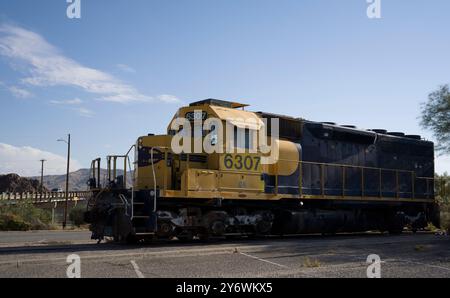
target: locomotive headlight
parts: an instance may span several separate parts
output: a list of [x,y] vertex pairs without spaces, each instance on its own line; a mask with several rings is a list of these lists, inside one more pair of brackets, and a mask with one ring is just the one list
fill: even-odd
[[151,190],[150,193],[151,196],[154,196],[155,194],[154,190]]

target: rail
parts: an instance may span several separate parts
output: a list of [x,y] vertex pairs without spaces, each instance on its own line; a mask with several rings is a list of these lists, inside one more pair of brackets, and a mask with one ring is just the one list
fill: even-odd
[[[339,188],[333,190],[338,190],[340,197],[351,196],[369,197],[368,196],[381,198],[385,197],[414,199],[418,198],[425,199],[433,199],[435,194],[436,189],[440,189],[439,195],[446,196],[449,185],[448,181],[442,181],[433,177],[420,177],[413,171],[395,169],[359,166],[342,164],[299,161],[284,159],[279,159],[279,161],[290,162],[296,162],[299,166],[298,193],[301,198],[305,194],[305,190],[312,189],[304,186],[304,170],[305,166],[317,167],[320,172],[319,188],[315,189],[320,191],[319,196],[325,197],[331,195],[327,193],[327,186],[328,182],[327,177],[328,170],[332,168],[341,170],[341,182]],[[355,188],[348,188],[348,177],[352,176],[353,181],[358,178],[359,184],[356,190],[359,190],[359,195],[355,194],[349,194],[350,191],[355,191]],[[276,166],[274,193],[278,195],[280,190],[279,181],[278,166]],[[164,167],[162,191],[168,190],[167,179],[167,168]],[[164,162],[168,165],[168,153],[169,147],[164,147],[158,146],[158,148],[164,150]],[[368,178],[371,178],[377,182],[376,192],[373,188],[368,188],[369,183]],[[189,168],[190,160],[190,154],[186,153],[186,168]],[[350,174],[351,170],[359,172]],[[416,191],[421,189],[422,187],[424,191]],[[227,170],[226,173],[234,172]],[[242,173],[240,170],[235,173]],[[189,179],[186,174],[185,179]],[[386,178],[391,175],[391,179]],[[188,185],[186,180],[184,185]],[[407,184],[403,181],[409,181]]]
[[[442,179],[437,179],[433,177],[423,177],[417,176],[415,172],[406,170],[361,166],[333,163],[327,163],[303,161],[298,161],[280,158],[279,161],[290,162],[295,162],[299,164],[298,192],[299,196],[307,195],[307,190],[312,190],[314,183],[310,181],[310,185],[305,185],[305,175],[304,171],[308,166],[312,167],[316,167],[320,174],[319,187],[314,190],[319,191],[318,195],[324,197],[333,195],[329,193],[331,188],[326,188],[330,181],[327,177],[330,169],[334,169],[341,172],[334,177],[339,177],[340,181],[340,187],[332,189],[342,197],[350,196],[371,197],[376,197],[380,198],[387,197],[400,199],[401,198],[415,199],[419,198],[424,199],[433,199],[435,194],[445,197],[446,196],[449,182]],[[278,165],[274,167],[276,172],[274,179],[275,183],[273,191],[276,195],[280,193]],[[355,181],[359,181],[359,186],[355,189],[347,186]],[[166,176],[164,177],[163,191],[167,190]],[[187,168],[189,168],[189,153],[186,157]],[[167,165],[167,150],[164,155],[164,160]],[[347,180],[351,176],[351,183]],[[168,149],[165,146],[160,149]],[[436,189],[441,193],[437,194]],[[189,179],[186,174],[185,179]]]
[[[12,201],[29,200],[33,203],[38,203],[60,201],[64,201],[66,198],[66,192],[42,192],[44,193],[36,192],[32,193],[28,192],[26,193],[0,193],[0,202],[5,201]],[[75,191],[68,193],[68,197],[69,201],[81,200],[85,199],[91,195],[91,191]]]
[[[440,195],[446,196],[447,182],[433,177],[424,177],[416,176],[416,172],[404,170],[351,165],[327,163],[300,161],[285,159],[279,159],[279,161],[290,162],[297,162],[299,166],[299,182],[298,180],[299,195],[302,196],[305,190],[304,181],[304,171],[305,166],[316,167],[319,172],[320,179],[318,188],[313,188],[313,182],[309,183],[311,187],[305,189],[314,189],[320,191],[320,196],[324,197],[328,196],[326,187],[327,183],[326,175],[330,168],[337,169],[341,172],[340,176],[341,180],[339,191],[341,197],[358,195],[349,195],[348,192],[356,190],[352,189],[346,188],[348,174],[349,170],[355,170],[360,173],[352,173],[353,179],[359,178],[359,186],[355,189],[359,190],[361,198],[369,195],[381,198],[387,193],[393,193],[394,196],[390,195],[386,196],[398,198],[405,197],[413,199],[420,198],[417,196],[419,193],[421,198],[431,199],[435,191],[438,187],[441,191]],[[368,172],[372,172],[371,177],[377,180],[376,195],[373,188],[369,189],[366,184],[369,176]],[[278,167],[276,167],[275,182],[275,193],[279,194],[279,180]],[[417,193],[416,186],[423,182],[425,191]],[[392,178],[391,183],[385,181],[387,173],[391,173]],[[409,180],[409,188],[407,183],[403,183],[399,180],[404,180]],[[392,188],[385,188],[390,184],[395,186],[392,192]],[[405,190],[405,184],[408,188]],[[333,190],[337,190],[335,187]]]

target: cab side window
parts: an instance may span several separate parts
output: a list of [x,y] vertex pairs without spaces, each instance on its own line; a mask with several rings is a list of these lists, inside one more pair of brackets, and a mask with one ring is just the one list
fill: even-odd
[[236,148],[250,149],[254,149],[253,134],[254,136],[253,131],[249,131],[251,130],[247,128],[239,128],[235,126],[234,129],[234,144]]

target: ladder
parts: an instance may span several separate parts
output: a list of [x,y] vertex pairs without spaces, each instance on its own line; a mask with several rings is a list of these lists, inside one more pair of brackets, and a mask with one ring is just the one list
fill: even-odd
[[153,201],[151,196],[149,192],[138,192],[136,195],[132,189],[131,210],[131,216],[132,226],[134,229],[136,235],[154,235],[156,230],[156,214],[153,209]]

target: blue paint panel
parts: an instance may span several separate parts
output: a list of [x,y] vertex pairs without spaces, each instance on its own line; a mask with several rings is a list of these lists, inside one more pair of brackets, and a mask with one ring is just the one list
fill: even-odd
[[[290,140],[298,144],[299,152],[303,161],[309,162],[337,164],[351,166],[368,167],[400,170],[414,172],[416,177],[434,177],[434,146],[432,142],[400,137],[353,129],[302,120],[298,120],[301,124],[301,134],[296,138],[291,137]],[[434,194],[432,183],[422,179],[414,179],[413,173],[408,173],[385,170],[381,170],[381,185],[380,181],[380,171],[375,169],[365,169],[363,178],[361,168],[345,168],[345,180],[342,167],[325,167],[323,172],[325,184],[322,191],[321,180],[322,171],[320,165],[310,164],[303,164],[302,190],[303,194],[314,195],[336,195],[355,196],[378,196],[389,197],[412,198],[414,193],[416,198],[432,198]],[[298,184],[299,170],[292,175],[287,177],[279,176],[279,193],[299,194]],[[266,185],[266,192],[274,193],[275,177],[265,177]],[[280,135],[295,135],[281,130]],[[289,129],[289,125],[283,124],[282,129]],[[343,183],[345,183],[345,189],[343,193]],[[287,119],[292,123],[292,119]]]

